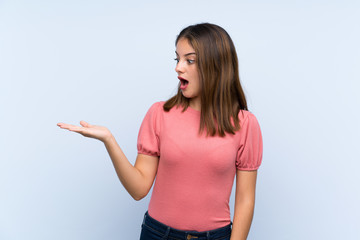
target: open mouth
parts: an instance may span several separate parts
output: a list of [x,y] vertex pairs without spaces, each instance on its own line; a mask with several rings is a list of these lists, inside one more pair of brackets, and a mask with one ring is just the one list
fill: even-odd
[[180,89],[185,89],[189,83],[189,81],[180,77],[177,78],[180,80]]

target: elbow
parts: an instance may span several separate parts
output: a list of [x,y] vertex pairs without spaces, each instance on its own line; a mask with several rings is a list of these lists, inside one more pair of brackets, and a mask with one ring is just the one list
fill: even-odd
[[132,196],[135,201],[139,201],[143,199],[145,197],[143,196]]
[[250,196],[245,196],[239,199],[239,203],[243,205],[252,206],[256,205],[255,204],[255,196],[253,195],[248,195]]
[[245,199],[247,200],[238,201],[237,204],[237,209],[242,209],[240,210],[241,212],[245,211],[249,211],[253,212],[255,207],[255,201],[251,199]]
[[147,194],[144,194],[139,193],[135,194],[131,194],[132,198],[136,201],[140,201],[141,200],[145,197],[146,197]]
[[253,195],[242,195],[237,198],[235,202],[236,204],[237,205],[241,207],[239,208],[253,209],[255,205],[255,196]]

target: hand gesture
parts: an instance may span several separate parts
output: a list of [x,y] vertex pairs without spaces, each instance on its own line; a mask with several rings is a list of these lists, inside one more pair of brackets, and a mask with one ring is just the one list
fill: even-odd
[[59,128],[70,130],[68,131],[76,132],[86,137],[88,137],[100,140],[100,141],[104,142],[112,137],[112,135],[110,131],[105,127],[101,126],[91,125],[88,123],[84,121],[80,121],[80,126],[73,125],[64,123],[58,123],[57,126],[61,127]]

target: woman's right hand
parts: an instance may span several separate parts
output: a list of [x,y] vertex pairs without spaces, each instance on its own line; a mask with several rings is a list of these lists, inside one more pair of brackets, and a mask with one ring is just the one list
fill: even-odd
[[88,137],[100,140],[100,141],[104,142],[110,139],[112,136],[111,132],[105,127],[101,126],[91,125],[88,123],[84,121],[80,121],[80,126],[73,125],[64,123],[59,123],[56,125],[63,129],[66,129],[70,131],[78,133],[86,137]]
[[87,137],[98,139],[104,143],[115,168],[117,174],[121,182],[128,192],[135,200],[139,200],[146,196],[150,190],[155,178],[157,172],[159,159],[157,156],[153,156],[142,154],[138,154],[136,161],[134,166],[130,163],[124,154],[111,133],[106,127],[101,126],[91,125],[84,121],[80,121],[80,126],[63,123],[59,123],[57,124],[60,128],[75,132]]

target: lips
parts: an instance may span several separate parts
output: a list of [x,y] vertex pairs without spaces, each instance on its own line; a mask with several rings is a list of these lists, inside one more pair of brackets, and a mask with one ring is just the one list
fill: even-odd
[[188,87],[189,81],[179,76],[178,78],[180,81],[180,89],[182,90],[186,89],[187,85]]

